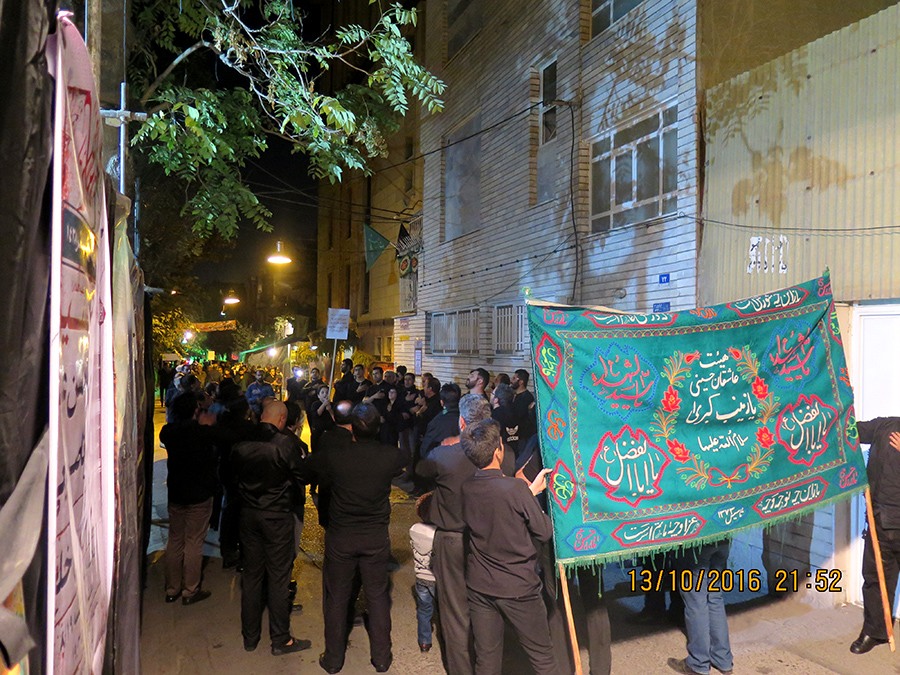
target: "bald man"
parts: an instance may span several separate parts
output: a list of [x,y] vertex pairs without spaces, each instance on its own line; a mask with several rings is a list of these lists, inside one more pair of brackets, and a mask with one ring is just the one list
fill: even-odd
[[303,488],[303,459],[299,450],[282,431],[287,420],[287,408],[282,402],[272,401],[263,408],[260,421],[251,440],[235,444],[232,453],[232,467],[241,503],[240,522],[239,526],[244,558],[242,580],[241,618],[244,648],[249,652],[255,650],[261,636],[261,621],[264,603],[268,608],[271,654],[280,655],[308,649],[312,642],[291,636],[289,585],[294,554],[294,507]]

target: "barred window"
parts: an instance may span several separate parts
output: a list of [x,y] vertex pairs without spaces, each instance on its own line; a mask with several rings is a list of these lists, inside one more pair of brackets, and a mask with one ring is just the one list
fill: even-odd
[[450,312],[435,312],[430,315],[431,338],[430,343],[432,354],[478,353],[478,309],[469,309]]
[[494,309],[494,348],[496,353],[515,353],[525,351],[526,329],[526,313],[524,304],[497,305]]

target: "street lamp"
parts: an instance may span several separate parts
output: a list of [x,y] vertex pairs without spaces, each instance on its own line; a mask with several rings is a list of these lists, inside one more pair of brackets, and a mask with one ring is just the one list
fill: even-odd
[[234,289],[230,289],[226,295],[223,299],[223,303],[226,305],[232,305],[240,303],[240,298],[238,298]]
[[268,256],[267,261],[270,263],[280,265],[292,263],[292,259],[283,251],[283,245],[280,240],[276,242],[276,250],[272,254]]

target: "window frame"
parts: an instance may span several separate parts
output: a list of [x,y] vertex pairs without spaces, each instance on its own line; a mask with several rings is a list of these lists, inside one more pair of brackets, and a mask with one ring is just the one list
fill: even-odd
[[[638,0],[634,5],[623,12],[616,10],[616,4],[623,2],[629,2],[632,0],[587,0],[590,14],[589,29],[590,40],[594,38],[608,30],[616,23],[642,4],[644,0]],[[606,13],[606,19],[602,28],[595,32],[594,28],[595,24],[595,18],[604,12]]]
[[[524,302],[508,302],[498,304],[493,307],[493,325],[492,346],[495,354],[521,354],[528,350],[527,310]],[[501,310],[510,309],[510,317],[506,319],[513,334],[510,339],[506,339],[501,346],[501,324],[506,320],[500,317]]]
[[[455,310],[432,312],[428,314],[428,322],[429,334],[428,345],[429,353],[435,355],[479,354],[479,307],[472,307]],[[446,340],[446,346],[436,346],[436,336],[439,332],[443,333],[440,337]],[[462,334],[463,329],[470,331],[468,335]]]
[[[539,144],[543,145],[553,141],[558,137],[558,107],[551,102],[558,100],[558,60],[554,58],[540,67],[539,76],[540,97]],[[553,92],[547,92],[547,81],[548,71],[553,68]],[[548,136],[548,122],[552,117],[552,134]]]
[[[590,172],[589,211],[590,233],[603,233],[655,219],[677,211],[678,175],[678,102],[676,97],[663,102],[652,114],[630,118],[589,139],[588,155]],[[640,159],[640,147],[653,140],[657,140],[657,189],[652,196],[638,198],[641,185],[639,173],[642,165]],[[599,195],[600,199],[608,198],[607,208],[600,210],[595,202],[598,198],[596,181],[605,161],[607,165],[605,176],[609,188],[608,193]],[[653,130],[617,143],[617,138],[655,118],[657,122]],[[649,207],[654,204],[658,205],[651,215],[641,215],[632,221],[616,222],[617,216]],[[621,176],[630,172],[628,199],[622,199],[617,193]],[[667,177],[674,181],[670,189],[666,189]],[[670,167],[666,159],[673,159],[675,163]]]

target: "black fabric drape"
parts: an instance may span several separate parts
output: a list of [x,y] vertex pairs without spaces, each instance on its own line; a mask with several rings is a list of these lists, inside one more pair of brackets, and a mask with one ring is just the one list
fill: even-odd
[[[47,325],[50,229],[48,183],[52,145],[51,124],[53,84],[47,72],[46,41],[54,22],[55,2],[48,0],[0,0],[0,121],[0,165],[3,169],[0,191],[0,268],[4,273],[4,288],[0,296],[0,348],[5,358],[5,367],[0,370],[0,509],[7,502],[48,420],[48,344]],[[23,578],[26,619],[37,646],[29,653],[31,673],[44,673],[43,650],[46,617],[45,598],[45,577],[46,523],[29,571]]]

